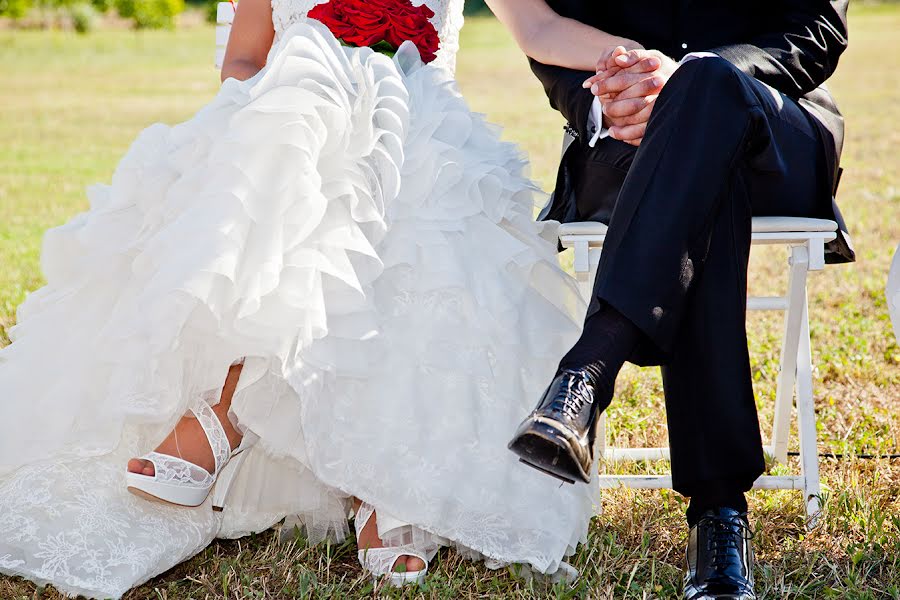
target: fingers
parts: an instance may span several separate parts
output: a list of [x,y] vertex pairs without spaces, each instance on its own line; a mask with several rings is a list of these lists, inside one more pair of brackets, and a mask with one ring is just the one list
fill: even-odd
[[652,95],[622,100],[617,99],[603,104],[603,114],[613,119],[635,115],[651,106],[656,101],[657,95]]
[[583,82],[584,89],[590,88],[595,83],[608,78],[612,77],[621,72],[640,74],[648,74],[654,72],[656,68],[651,68],[653,64],[658,64],[657,59],[653,58],[652,60],[648,58],[637,63],[627,69],[622,69],[616,66],[605,70],[600,70],[597,74],[592,76]]
[[627,142],[642,139],[646,131],[647,123],[643,123],[621,127],[614,126],[609,128],[610,137],[618,140]]
[[601,71],[585,80],[582,85],[584,89],[591,88],[593,84],[613,76],[619,72],[621,69],[615,68],[610,70],[605,71]]
[[621,127],[643,123],[646,123],[649,119],[652,113],[653,107],[653,103],[650,103],[642,109],[633,114],[620,117],[612,117],[607,115],[607,121],[611,127]]
[[623,100],[642,97],[658,95],[665,84],[665,79],[661,76],[646,77],[635,84],[619,93],[615,97],[616,100]]
[[594,95],[612,94],[617,94],[627,89],[644,80],[652,77],[645,73],[634,73],[620,72],[613,76],[606,78],[602,78],[592,84],[590,89]]
[[627,66],[623,66],[618,64],[615,66],[624,71],[632,73],[648,73],[657,70],[661,65],[661,60],[654,56],[647,56]]
[[624,69],[634,66],[641,62],[647,62],[651,69],[657,69],[661,64],[661,60],[646,50],[640,49],[635,49],[620,53],[616,53],[610,56],[608,66],[617,66]]
[[617,46],[612,48],[608,48],[601,56],[598,60],[596,67],[596,71],[600,72],[609,68],[610,64],[616,57],[626,55],[628,52],[624,46]]

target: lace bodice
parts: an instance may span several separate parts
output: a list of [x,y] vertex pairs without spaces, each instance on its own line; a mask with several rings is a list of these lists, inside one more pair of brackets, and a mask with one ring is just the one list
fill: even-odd
[[[456,56],[459,46],[459,34],[463,24],[463,10],[464,0],[412,0],[415,5],[427,4],[436,15],[432,20],[440,39],[440,47],[435,61],[431,65],[445,68],[451,71],[455,70]],[[290,26],[307,18],[307,14],[314,6],[325,3],[321,0],[271,0],[273,21],[276,41],[280,39],[282,35]]]

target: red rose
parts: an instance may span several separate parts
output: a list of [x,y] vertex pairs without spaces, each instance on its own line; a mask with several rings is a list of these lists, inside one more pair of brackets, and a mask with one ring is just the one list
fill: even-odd
[[425,63],[430,62],[435,59],[440,44],[438,34],[430,20],[434,15],[433,11],[425,5],[415,7],[410,0],[332,0],[326,3],[318,5],[309,12],[308,16],[321,22],[340,40],[346,44],[359,47],[386,44],[395,52],[404,41],[410,41],[416,45]]

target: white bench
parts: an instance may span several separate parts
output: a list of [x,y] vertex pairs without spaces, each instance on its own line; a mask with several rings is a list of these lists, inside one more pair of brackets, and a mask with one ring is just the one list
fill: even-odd
[[[790,251],[787,293],[783,296],[748,298],[747,310],[779,310],[785,312],[782,349],[775,403],[775,411],[770,442],[764,449],[767,457],[783,464],[787,459],[793,397],[796,389],[801,474],[788,476],[761,476],[753,487],[760,489],[791,489],[803,491],[809,523],[813,524],[820,508],[819,501],[820,487],[813,393],[806,282],[808,272],[824,269],[824,244],[836,238],[837,224],[829,220],[804,218],[770,217],[755,217],[752,222],[752,244],[778,244],[788,246]],[[569,223],[560,228],[560,241],[563,247],[574,249],[574,268],[584,299],[590,299],[607,227],[600,223]],[[602,417],[598,433],[598,445],[606,462],[669,460],[669,448],[626,448],[606,447],[606,421]],[[601,487],[672,488],[672,476],[600,475],[599,480]]]

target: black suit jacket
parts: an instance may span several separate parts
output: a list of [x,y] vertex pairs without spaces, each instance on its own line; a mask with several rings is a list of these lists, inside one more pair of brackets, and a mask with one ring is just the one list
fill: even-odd
[[[677,60],[689,52],[708,51],[721,56],[749,75],[795,99],[813,116],[820,133],[832,190],[836,191],[840,175],[839,161],[844,137],[843,119],[825,83],[834,71],[839,57],[847,46],[847,0],[644,0],[637,2],[615,2],[607,0],[547,0],[560,15],[576,19],[612,34],[635,40],[645,47],[658,50]],[[581,84],[591,73],[546,65],[530,60],[533,71],[541,81],[553,107],[562,113],[580,139],[566,152],[571,160],[561,166],[557,187],[548,217],[565,222],[572,219],[571,183],[566,176],[567,169],[579,168],[578,153],[588,152],[586,141],[590,136],[586,130],[593,97]],[[854,253],[840,212],[832,199],[831,214],[815,215],[836,220],[841,230],[837,240],[829,244],[827,260],[831,262],[854,261]]]

